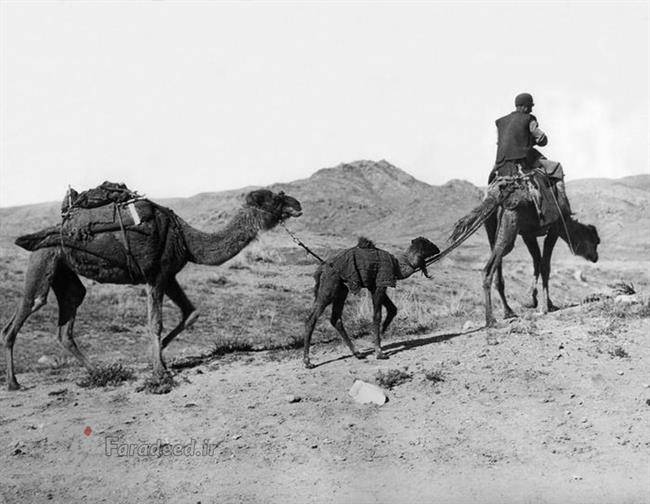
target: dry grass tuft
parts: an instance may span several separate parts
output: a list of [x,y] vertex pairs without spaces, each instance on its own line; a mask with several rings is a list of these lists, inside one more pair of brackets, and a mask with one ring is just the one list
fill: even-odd
[[155,373],[145,379],[141,386],[136,389],[137,392],[144,392],[157,395],[169,393],[177,384],[177,383],[169,372],[165,372],[161,373]]
[[427,380],[435,384],[435,383],[444,382],[445,380],[445,376],[441,369],[431,369],[430,370],[426,370],[424,374],[426,380]]
[[407,372],[406,370],[394,369],[390,369],[385,371],[381,370],[378,370],[375,376],[375,380],[378,385],[385,388],[391,389],[396,386],[400,385],[409,381],[412,379],[412,374]]
[[132,369],[120,363],[111,363],[94,369],[88,372],[86,376],[76,384],[84,388],[95,388],[111,386],[116,386],[126,381],[131,381],[135,379],[135,375]]

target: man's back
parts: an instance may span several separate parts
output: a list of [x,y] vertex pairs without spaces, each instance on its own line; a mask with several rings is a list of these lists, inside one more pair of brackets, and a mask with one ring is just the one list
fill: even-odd
[[524,111],[516,110],[496,120],[497,131],[498,133],[496,163],[500,164],[506,161],[520,160],[528,158],[531,150],[535,144],[535,140],[530,131],[530,125],[531,121],[537,121],[534,116]]

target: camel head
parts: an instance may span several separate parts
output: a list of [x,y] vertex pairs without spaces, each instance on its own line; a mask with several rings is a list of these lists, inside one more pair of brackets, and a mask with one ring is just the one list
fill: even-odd
[[274,226],[280,222],[291,217],[299,217],[302,213],[302,209],[299,201],[283,192],[275,193],[266,189],[253,190],[245,196],[245,206],[251,208],[258,209],[267,214],[270,218],[268,223],[269,227]]
[[583,224],[573,219],[568,219],[566,223],[574,252],[578,255],[594,263],[598,261],[598,253],[597,248],[600,243],[600,239],[596,227],[589,224]]
[[424,275],[429,278],[428,272],[426,268],[426,261],[431,258],[439,254],[440,252],[439,248],[429,240],[423,237],[417,237],[411,241],[407,254],[409,261],[413,266],[422,270]]

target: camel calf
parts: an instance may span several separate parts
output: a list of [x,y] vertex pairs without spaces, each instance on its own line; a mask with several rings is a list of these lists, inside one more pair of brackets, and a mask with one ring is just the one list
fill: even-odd
[[[304,341],[304,354],[303,361],[306,368],[313,368],[309,355],[311,337],[317,321],[327,307],[332,304],[330,321],[355,356],[360,359],[365,357],[356,348],[346,332],[341,318],[347,296],[350,291],[357,293],[364,287],[371,292],[374,312],[373,317],[374,341],[375,355],[377,359],[388,359],[381,349],[380,335],[385,332],[397,313],[397,308],[387,295],[387,287],[395,287],[396,280],[404,279],[421,269],[427,278],[426,261],[440,252],[437,246],[425,238],[420,237],[413,239],[407,250],[396,257],[385,251],[377,248],[372,241],[361,237],[357,246],[348,249],[320,265],[314,275],[315,283],[313,308],[306,322]],[[387,313],[382,326],[381,321],[381,312],[382,306],[386,308]]]

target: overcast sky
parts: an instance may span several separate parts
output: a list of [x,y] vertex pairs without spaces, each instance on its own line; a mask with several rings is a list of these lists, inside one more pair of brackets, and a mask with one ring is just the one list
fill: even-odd
[[62,198],[68,184],[82,190],[106,180],[121,181],[151,197],[180,196],[307,177],[317,169],[359,159],[385,159],[432,185],[458,177],[483,185],[496,152],[494,119],[511,111],[514,94],[531,91],[537,105],[534,110],[550,141],[543,151],[551,159],[562,161],[569,179],[597,176],[614,177],[649,172],[649,27],[647,3],[496,3],[332,4],[168,2],[53,2],[0,2],[2,27],[0,207]]

